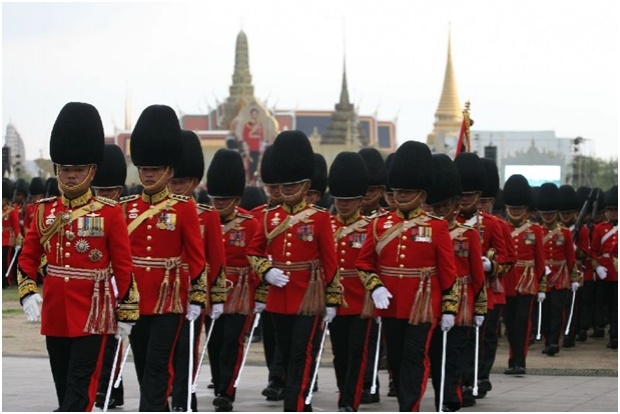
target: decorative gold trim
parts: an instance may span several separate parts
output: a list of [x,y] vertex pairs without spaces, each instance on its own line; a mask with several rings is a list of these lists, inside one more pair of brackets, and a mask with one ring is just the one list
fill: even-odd
[[85,205],[89,202],[92,197],[92,193],[90,187],[85,193],[81,195],[74,199],[69,199],[64,196],[64,194],[60,197],[63,205],[69,208],[75,208],[80,207]]
[[156,204],[162,201],[168,197],[171,193],[167,187],[166,186],[163,190],[158,193],[155,194],[150,196],[143,192],[142,191],[141,197],[144,202],[148,204]]

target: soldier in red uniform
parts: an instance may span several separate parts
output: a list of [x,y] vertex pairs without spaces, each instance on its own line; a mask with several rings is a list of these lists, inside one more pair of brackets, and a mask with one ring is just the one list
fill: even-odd
[[339,411],[357,411],[361,400],[367,364],[371,356],[368,346],[371,327],[374,323],[372,314],[362,315],[363,305],[366,295],[366,291],[358,275],[355,264],[364,241],[369,220],[360,213],[362,197],[367,193],[367,171],[365,163],[359,154],[354,152],[340,152],[332,163],[329,173],[329,186],[336,211],[331,220],[343,292],[343,305],[329,327],[334,359],[333,361],[339,393],[338,404]]
[[314,167],[313,154],[309,139],[300,131],[283,131],[274,141],[272,157],[278,161],[271,164],[276,181],[280,182],[284,200],[282,205],[265,211],[259,228],[248,249],[248,259],[262,281],[270,284],[266,310],[272,313],[278,344],[281,350],[286,374],[286,383],[284,391],[284,411],[312,410],[311,405],[305,405],[305,398],[309,390],[313,362],[318,352],[323,328],[322,324],[323,314],[328,322],[334,317],[341,300],[341,291],[329,213],[323,209],[305,204],[304,197],[309,187]]
[[506,302],[504,315],[507,337],[510,345],[509,368],[504,372],[508,375],[522,375],[526,373],[526,360],[531,327],[531,317],[534,300],[537,296],[539,304],[545,299],[546,283],[542,228],[528,220],[530,213],[528,209],[532,196],[531,189],[527,180],[524,176],[518,174],[510,176],[505,184],[503,193],[507,211],[508,222],[511,228],[511,235],[517,257],[516,265],[504,276],[504,285],[506,293]]
[[[507,251],[503,231],[498,219],[490,214],[478,210],[478,202],[485,188],[485,183],[489,175],[486,171],[483,163],[477,154],[462,152],[455,159],[455,163],[459,171],[463,188],[459,214],[457,218],[458,222],[474,228],[478,231],[481,243],[482,251],[481,259],[486,277],[487,303],[489,314],[493,314],[495,302],[495,291],[500,297],[503,290],[500,279],[504,272],[507,264]],[[470,328],[464,352],[465,364],[463,368],[463,406],[468,407],[475,404],[473,392],[475,353],[475,332],[474,327]],[[482,340],[479,340],[479,355],[484,355],[484,339],[486,326],[481,326]],[[494,314],[491,321],[492,326],[499,317],[499,314]],[[485,382],[483,389],[487,391],[491,387],[489,382]],[[493,333],[491,328],[489,335]],[[497,312],[501,312],[501,308]]]
[[34,217],[34,213],[36,209],[36,203],[41,199],[45,197],[45,184],[41,177],[33,177],[30,183],[29,190],[30,197],[26,206],[24,218],[24,234],[26,234],[31,226],[33,222]]
[[[510,235],[511,231],[507,222],[502,217],[494,216],[500,225],[506,249],[506,258],[504,264],[500,264],[496,277],[487,278],[487,295],[492,296],[493,305],[488,311],[480,332],[479,373],[478,394],[477,398],[484,398],[491,389],[490,374],[495,361],[500,331],[500,322],[506,301],[505,290],[503,284],[503,277],[512,267],[517,260],[514,246]],[[480,158],[485,172],[484,186],[478,202],[478,209],[481,215],[490,216],[499,190],[499,172],[496,164],[492,159]],[[493,240],[489,239],[487,244]]]
[[[193,321],[195,328],[194,362],[196,371],[199,358],[200,335],[204,324],[208,327],[223,313],[223,305],[226,300],[226,284],[224,247],[219,235],[220,231],[219,216],[212,206],[202,203],[195,203],[194,199],[190,198],[189,203],[194,206],[198,216],[206,261],[206,283],[211,306],[206,306],[209,316],[207,320],[207,312],[202,312],[200,316]],[[175,167],[173,177],[169,183],[169,188],[172,193],[179,196],[191,197],[199,183],[204,175],[204,160],[200,140],[194,132],[183,130],[181,135],[182,145],[182,153],[179,161]],[[187,398],[189,351],[189,325],[190,321],[186,319],[183,323],[183,327],[175,351],[175,373],[172,394],[172,411],[187,411]],[[191,402],[191,411],[198,411],[196,396],[194,392]],[[188,264],[183,264],[184,270],[188,271]]]
[[545,347],[542,352],[552,356],[559,352],[559,338],[564,329],[565,320],[568,316],[563,314],[569,288],[576,292],[579,287],[579,275],[575,267],[575,257],[574,246],[571,232],[558,222],[559,189],[554,183],[545,183],[540,186],[538,202],[542,223],[543,245],[546,266],[548,270],[546,282],[546,297],[543,303],[541,332],[545,338]]
[[597,325],[594,320],[595,312],[594,313],[596,288],[593,276],[592,262],[590,253],[591,237],[590,227],[593,204],[596,195],[594,189],[583,186],[576,190],[578,202],[580,210],[585,205],[586,210],[578,230],[576,246],[576,258],[578,267],[583,275],[583,283],[581,288],[578,292],[580,296],[579,304],[574,305],[579,308],[578,339],[581,342],[585,342],[588,337],[587,333],[588,329]]
[[7,275],[8,267],[13,260],[13,256],[15,253],[15,247],[21,245],[22,239],[20,232],[19,217],[17,210],[12,207],[10,201],[12,197],[12,185],[9,179],[3,179],[2,190],[2,261],[2,283],[3,289],[14,284],[10,276],[11,272]]
[[[258,223],[252,215],[241,212],[238,207],[245,187],[245,173],[242,159],[238,152],[221,148],[216,153],[207,172],[207,187],[215,209],[220,217],[222,239],[226,253],[226,285],[228,289],[228,298],[224,307],[224,313],[214,327],[211,339],[208,345],[216,396],[213,402],[216,411],[224,412],[232,411],[236,392],[234,384],[239,372],[243,355],[245,337],[249,334],[254,319],[254,295],[258,280],[248,261],[246,250],[258,228]],[[264,304],[260,303],[255,312],[262,312]]]
[[[141,317],[134,329],[130,338],[140,390],[139,411],[164,411],[172,385],[173,359],[174,351],[184,316],[192,322],[200,316],[206,300],[206,288],[204,278],[205,258],[196,209],[189,197],[171,194],[167,186],[182,152],[181,130],[174,110],[165,105],[153,105],[146,108],[140,116],[132,133],[130,146],[132,161],[138,168],[139,177],[144,188],[142,194],[124,197],[122,202],[131,242],[133,265],[140,294],[140,307]],[[183,270],[182,263],[187,263],[188,271]]]
[[[37,204],[34,223],[27,235],[19,262],[18,274],[20,299],[28,320],[33,323],[41,316],[41,334],[46,336],[46,343],[59,404],[59,411],[92,411],[106,343],[109,334],[116,333],[119,339],[127,336],[138,317],[138,296],[131,270],[131,255],[127,231],[121,210],[114,201],[99,197],[93,197],[89,187],[103,155],[104,141],[103,127],[97,110],[90,104],[72,102],[65,105],[59,114],[52,130],[50,142],[50,155],[55,165],[63,196],[44,199]],[[48,264],[42,299],[35,282],[42,254],[47,254]],[[118,295],[114,294],[110,278],[112,272],[115,276]],[[38,306],[43,301],[42,310]]]
[[356,264],[365,287],[369,292],[383,324],[387,349],[388,364],[392,372],[401,411],[418,411],[425,390],[429,372],[427,360],[430,340],[436,324],[441,323],[442,329],[447,331],[453,326],[458,304],[457,289],[455,282],[456,270],[452,245],[446,221],[425,213],[419,208],[433,182],[433,168],[431,150],[424,144],[408,140],[398,148],[389,171],[389,182],[394,191],[398,210],[394,213],[385,213],[375,218],[368,227],[367,235]]
[[[487,313],[485,277],[481,259],[482,253],[478,231],[474,228],[458,223],[455,219],[459,209],[462,186],[459,171],[454,162],[446,154],[434,154],[433,159],[434,184],[428,192],[426,203],[432,206],[434,215],[447,220],[455,258],[457,295],[459,299],[454,327],[448,333],[447,340],[444,393],[444,405],[440,410],[446,412],[459,410],[462,404],[461,389],[461,371],[463,366],[471,361],[465,361],[464,350],[467,342],[470,329],[473,325],[481,326]],[[441,383],[442,347],[442,330],[436,327],[433,336],[429,353],[433,387],[435,391],[435,406],[439,410],[439,395]]]
[[311,179],[311,185],[305,197],[305,202],[308,204],[315,204],[320,205],[326,190],[328,176],[327,165],[324,157],[320,154],[314,152],[314,173]]
[[610,326],[608,348],[617,349],[618,345],[618,285],[618,237],[617,233],[618,225],[618,188],[616,184],[605,193],[605,213],[607,221],[600,223],[593,229],[591,249],[592,259],[592,266],[600,281],[596,283],[603,283]]

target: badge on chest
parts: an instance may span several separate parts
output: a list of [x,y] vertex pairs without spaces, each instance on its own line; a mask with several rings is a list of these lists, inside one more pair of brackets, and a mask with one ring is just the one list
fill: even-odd
[[242,228],[238,229],[232,229],[229,233],[229,244],[232,246],[239,247],[243,247],[246,245],[245,238],[245,230]]
[[524,242],[527,246],[528,245],[534,244],[535,240],[535,234],[532,232],[526,232],[524,236]]
[[365,233],[352,233],[349,237],[349,246],[352,248],[357,249],[361,249],[362,246],[364,242],[366,235]]
[[314,225],[312,224],[301,224],[297,229],[297,237],[298,239],[303,241],[312,242],[314,239]]
[[176,213],[162,212],[159,216],[157,225],[156,225],[158,229],[163,230],[174,231],[176,228],[176,220],[177,218]]
[[428,243],[432,242],[432,227],[428,226],[416,226],[411,229],[411,237],[414,242],[421,242]]
[[89,214],[85,216],[77,218],[77,235],[80,237],[104,237],[104,218],[99,216]]
[[457,238],[453,240],[453,249],[456,257],[468,257],[469,249],[469,241],[465,238]]

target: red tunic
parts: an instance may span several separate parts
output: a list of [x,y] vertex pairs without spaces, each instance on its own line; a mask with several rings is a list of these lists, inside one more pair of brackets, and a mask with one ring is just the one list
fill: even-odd
[[528,221],[522,226],[515,227],[513,223],[509,223],[511,234],[512,242],[515,247],[515,251],[517,259],[515,266],[504,276],[504,285],[506,292],[506,296],[516,296],[516,293],[536,295],[539,291],[539,284],[542,280],[543,284],[541,291],[545,291],[544,283],[545,279],[545,259],[542,238],[542,229],[540,225]]
[[514,244],[512,242],[511,233],[511,229],[508,223],[504,220],[497,218],[501,226],[506,248],[507,256],[507,260],[504,266],[505,267],[499,277],[490,282],[489,290],[492,294],[494,304],[506,304],[506,296],[504,284],[504,274],[513,267],[517,260],[517,258]]
[[212,207],[204,204],[196,204],[192,198],[192,203],[195,204],[200,227],[200,231],[203,241],[204,250],[207,267],[207,285],[209,289],[210,297],[210,303],[214,304],[219,303],[224,303],[226,300],[223,290],[226,276],[225,271],[226,264],[224,244],[222,242],[220,235],[221,231],[219,215]]
[[[41,200],[37,205],[36,217],[26,237],[19,262],[21,276],[29,278],[36,282],[38,268],[43,254],[47,255],[48,266],[43,291],[43,301],[41,317],[41,334],[62,337],[78,337],[96,333],[115,333],[116,325],[114,320],[105,323],[101,332],[90,332],[85,329],[89,315],[94,316],[90,309],[94,299],[94,288],[97,283],[99,290],[99,306],[96,311],[100,318],[107,315],[105,307],[107,299],[113,310],[116,306],[116,299],[109,282],[96,282],[90,272],[97,270],[107,272],[111,266],[119,293],[119,297],[124,297],[130,289],[132,264],[127,229],[121,209],[114,201],[91,196],[89,191],[86,195],[72,201],[71,207],[66,199],[58,197]],[[64,224],[59,221],[59,230],[53,233],[48,242],[41,243],[44,229],[49,229],[57,217],[62,217],[65,212],[73,214],[83,212],[83,215]],[[39,214],[43,223],[43,229],[39,224]]]
[[[437,321],[443,313],[456,313],[458,299],[454,291],[456,269],[452,244],[446,221],[429,215],[419,209],[412,212],[405,218],[402,212],[386,213],[374,219],[368,227],[367,235],[356,264],[367,290],[372,291],[379,286],[385,286],[393,297],[387,310],[377,310],[377,316],[408,319],[414,324]],[[381,248],[381,240],[387,240],[389,234],[394,232],[398,225],[411,226],[405,229]]]
[[[618,281],[617,263],[618,255],[618,244],[617,224],[615,227],[611,222],[607,221],[594,226],[591,245],[592,266],[594,270],[599,265],[604,266],[607,270],[607,276],[605,280],[614,282]],[[614,231],[613,235],[609,236],[605,234]]]
[[[140,315],[147,315],[170,313],[185,313],[190,285],[190,279],[181,267],[181,256],[188,267],[189,274],[193,281],[199,280],[204,270],[205,262],[204,250],[195,206],[188,197],[173,195],[167,189],[150,197],[144,194],[126,197],[121,200],[129,229],[134,272],[140,295]],[[146,218],[137,225],[131,223],[141,217]],[[151,210],[152,214],[142,215]]]
[[19,216],[17,211],[15,208],[8,206],[4,206],[2,213],[2,246],[15,246],[16,237],[20,234]]
[[27,233],[29,229],[34,222],[34,215],[36,208],[36,203],[30,203],[26,205],[26,206],[23,225],[24,229],[24,233]]
[[566,289],[570,288],[571,276],[575,276],[575,254],[571,231],[557,223],[553,230],[542,226],[543,243],[546,265],[551,269],[551,273],[547,275],[546,292],[553,290]]

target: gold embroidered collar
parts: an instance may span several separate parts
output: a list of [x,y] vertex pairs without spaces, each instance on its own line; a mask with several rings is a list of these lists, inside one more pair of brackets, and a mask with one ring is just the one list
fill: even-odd
[[235,219],[237,215],[238,212],[236,208],[235,208],[231,214],[223,219],[222,222],[224,224],[229,222]]
[[421,215],[422,211],[423,210],[419,207],[407,213],[402,212],[401,210],[397,210],[396,212],[397,216],[403,219],[412,219],[417,217]]
[[80,207],[87,204],[92,198],[92,193],[89,188],[85,193],[78,197],[74,199],[69,199],[64,196],[64,194],[61,196],[62,204],[67,207],[72,208]]
[[161,191],[153,195],[148,195],[144,192],[142,192],[141,196],[143,201],[148,204],[156,204],[162,201],[167,198],[170,193],[168,187],[166,187]]
[[342,217],[338,213],[336,217],[338,221],[344,225],[349,225],[354,223],[359,220],[359,219],[361,215],[359,211],[357,211],[354,215],[347,219],[342,219]]
[[286,203],[282,203],[282,207],[285,212],[289,214],[295,214],[305,209],[307,205],[305,201],[306,200],[304,200],[299,203],[293,206],[291,206]]

